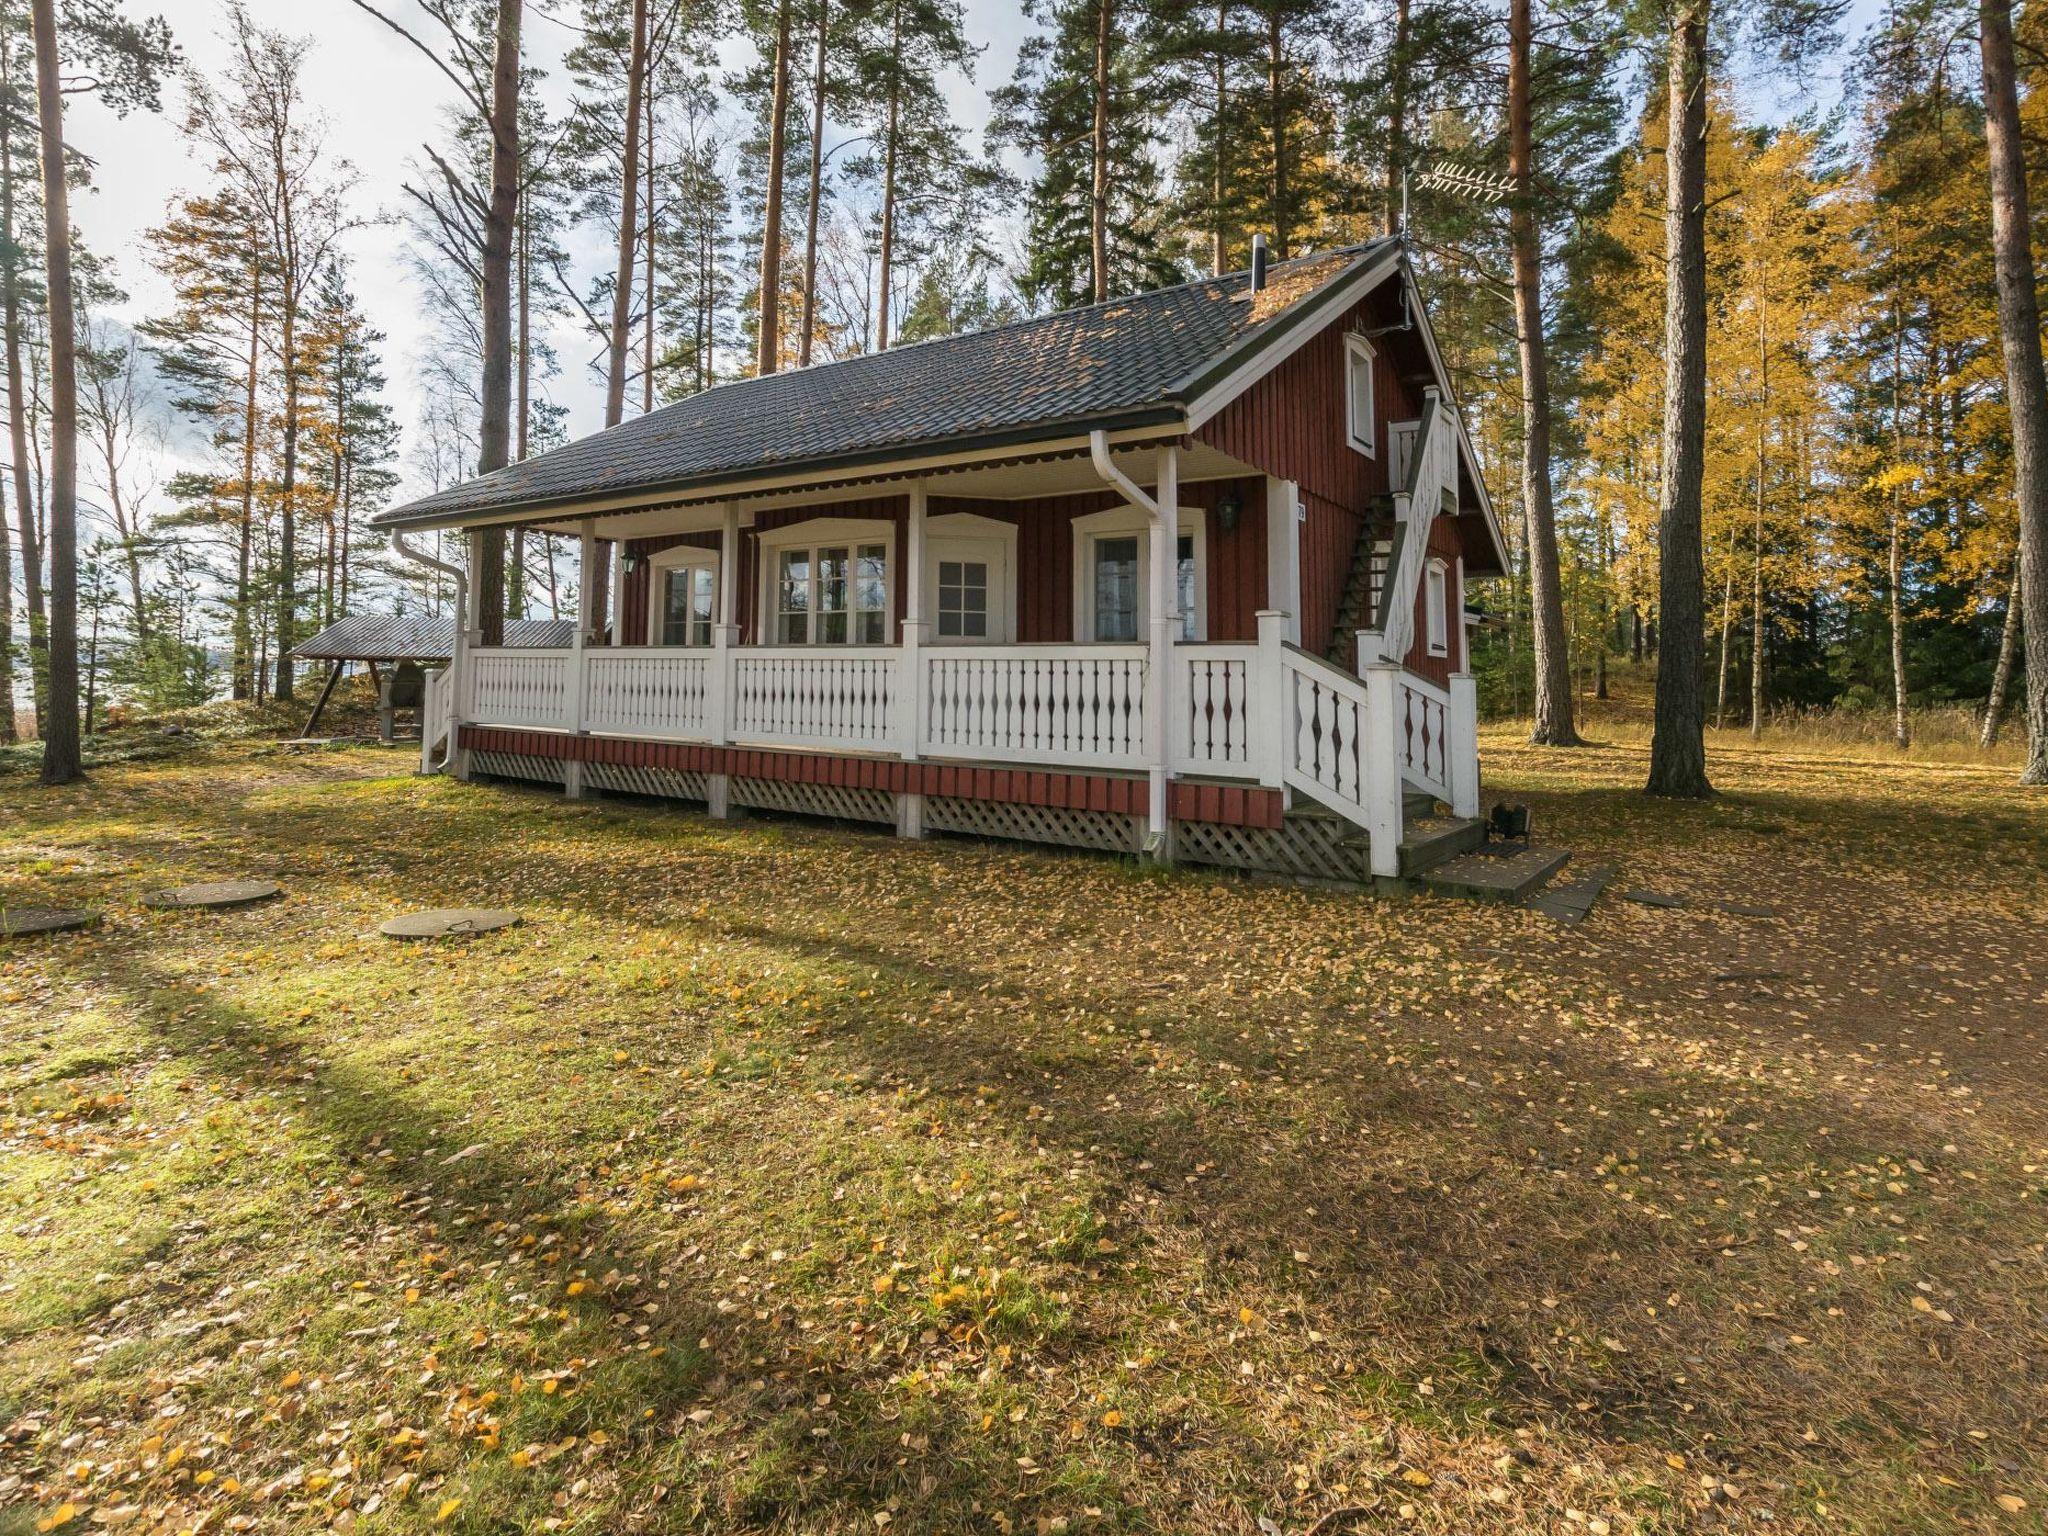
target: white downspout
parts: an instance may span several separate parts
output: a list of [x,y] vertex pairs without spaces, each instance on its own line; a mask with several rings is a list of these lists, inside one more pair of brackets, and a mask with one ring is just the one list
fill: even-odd
[[389,536],[389,545],[395,554],[452,579],[455,588],[453,636],[451,646],[448,692],[451,713],[443,758],[435,772],[446,772],[454,759],[461,716],[462,684],[467,652],[467,576],[460,567],[426,554],[410,545],[403,531],[394,529]]
[[[1099,477],[1134,507],[1146,512],[1149,522],[1150,570],[1150,623],[1147,686],[1148,808],[1146,854],[1155,859],[1168,859],[1168,756],[1173,738],[1166,719],[1170,697],[1171,635],[1177,526],[1170,524],[1160,500],[1148,494],[1113,464],[1105,431],[1097,429],[1089,433],[1091,460]],[[1161,449],[1162,490],[1173,497],[1177,509],[1172,445]]]

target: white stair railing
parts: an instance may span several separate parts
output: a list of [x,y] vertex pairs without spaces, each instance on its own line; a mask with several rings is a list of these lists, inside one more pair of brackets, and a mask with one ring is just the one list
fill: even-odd
[[1376,875],[1398,876],[1401,823],[1401,777],[1395,753],[1399,668],[1374,662],[1357,678],[1290,644],[1281,650],[1280,699],[1280,768],[1285,785],[1345,817],[1368,833],[1371,868]]
[[[1377,634],[1361,634],[1360,667],[1376,658],[1397,662],[1406,655],[1414,639],[1415,601],[1427,563],[1430,528],[1443,505],[1446,491],[1456,493],[1458,424],[1433,390],[1427,390],[1427,404],[1408,456],[1408,482],[1393,498],[1401,536],[1395,541],[1394,563],[1382,592],[1376,615]],[[1377,656],[1367,655],[1368,642],[1376,648]]]
[[453,754],[454,743],[451,739],[453,729],[454,673],[451,667],[427,672],[423,692],[420,772],[426,775],[442,771]]

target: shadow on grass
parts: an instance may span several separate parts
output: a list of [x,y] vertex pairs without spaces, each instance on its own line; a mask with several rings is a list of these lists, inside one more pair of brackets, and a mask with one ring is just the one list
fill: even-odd
[[[1534,1021],[1515,1004],[1478,1003],[1461,1039],[1441,1041],[1376,1016],[1372,991],[1334,989],[1313,1011],[1262,1003],[1219,1017],[1210,1002],[1135,988],[1110,965],[1060,997],[1060,1006],[1121,1026],[1090,1044],[1037,1029],[1032,978],[967,958],[926,925],[889,934],[821,931],[814,915],[860,894],[860,860],[963,862],[920,887],[932,903],[956,902],[993,873],[1015,877],[992,921],[1070,894],[1075,869],[1028,869],[1026,855],[898,847],[881,838],[785,830],[772,860],[732,861],[716,920],[679,925],[777,965],[842,975],[887,998],[888,1006],[835,1006],[810,1037],[852,1074],[908,1083],[949,1120],[985,1119],[990,1135],[1086,1160],[1108,1189],[1108,1235],[1125,1247],[1172,1243],[1179,1274],[1211,1276],[1220,1295],[1240,1276],[1291,1297],[1332,1343],[1323,1358],[1339,1391],[1383,1422],[1550,1426],[1661,1452],[1677,1444],[1727,1465],[1838,1466],[1874,1448],[1901,1455],[1950,1438],[1955,1407],[1928,1385],[1925,1341],[1888,1329],[1858,1339],[1823,1315],[1834,1287],[1795,1288],[1805,1268],[1773,1263],[1772,1206],[1727,1202],[1746,1162],[1783,1186],[1812,1171],[1812,1143],[1834,1108],[1817,1093],[1706,1078],[1558,1030],[1515,1043]],[[751,1472],[728,1520],[841,1522],[894,1496],[937,1525],[1027,1497],[1028,1483],[994,1444],[935,1414],[906,1429],[898,1352],[866,1368],[823,1359],[785,1377],[749,1374],[789,1342],[749,1313],[676,1287],[587,1303],[597,1314],[636,1309],[672,1362],[624,1383],[663,1434],[688,1437],[687,1411],[712,1401],[746,1436]],[[453,1164],[438,1155],[470,1135],[386,1076],[325,1064],[305,1105],[319,1136],[399,1210],[473,1210],[566,1234],[592,1273],[660,1271],[668,1253],[594,1206],[545,1159],[497,1144]],[[630,871],[593,883],[599,833],[676,847],[747,834],[688,818],[563,823],[547,850],[521,844],[489,790],[356,818],[366,840],[402,840],[413,860],[440,858],[448,892],[483,895],[512,876],[628,942],[666,919],[675,897]],[[97,962],[171,1051],[243,1093],[275,1087],[281,1069],[317,1040],[195,993],[127,938],[97,948]],[[1992,1339],[1963,1337],[1939,1364],[1981,1383],[1992,1419],[2018,1423],[2041,1372]],[[1825,1144],[1830,1161],[1939,1153],[1912,1120],[1875,1114]],[[271,849],[296,835],[285,812],[206,802],[182,808],[192,830],[243,831]],[[1696,1205],[1655,1212],[1600,1185],[1614,1167],[1652,1170],[1672,1185],[1699,1178],[1713,1168]],[[422,1238],[482,1266],[503,1256],[481,1218],[459,1226],[435,1218]],[[1091,895],[1164,913],[1183,894],[1173,886],[1097,881]],[[1830,1337],[1842,1353],[1824,1377],[1785,1338],[1796,1328]],[[1286,892],[1274,902],[1319,922],[1351,899]],[[831,1394],[833,1433],[821,1441],[800,1409]],[[1236,1454],[1279,1469],[1293,1449],[1278,1438]],[[1082,1330],[1055,1350],[1107,1349],[1083,1302]],[[807,861],[804,899],[781,887],[791,853]],[[792,1104],[787,1157],[804,1159],[803,1121]],[[680,1470],[653,1446],[647,1483]],[[1169,1500],[1159,1467],[1127,1474]],[[1255,915],[1264,898],[1249,888],[1222,893]],[[1816,1447],[1789,1450],[1805,1425],[1826,1430]],[[1142,1026],[1174,1049],[1165,1057],[1132,1036]],[[1483,1045],[1468,1030],[1489,1018],[1502,1033]],[[379,1132],[398,1157],[363,1155]]]

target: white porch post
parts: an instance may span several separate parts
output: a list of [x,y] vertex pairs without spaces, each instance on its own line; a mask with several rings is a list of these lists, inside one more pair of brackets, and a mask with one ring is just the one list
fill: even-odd
[[1401,668],[1395,663],[1375,660],[1359,668],[1366,691],[1366,707],[1362,721],[1363,807],[1370,843],[1369,856],[1373,875],[1383,877],[1400,876],[1399,846],[1402,828],[1402,756],[1398,717]]
[[739,643],[735,622],[737,585],[740,578],[739,513],[735,503],[724,504],[716,590],[717,615],[713,630],[713,648],[708,715],[713,744],[722,746],[729,743],[734,662],[733,650]]
[[1478,816],[1481,800],[1477,746],[1476,680],[1468,672],[1460,671],[1449,678],[1449,706],[1447,724],[1447,761],[1452,813],[1460,818]]
[[925,611],[926,527],[928,500],[926,484],[921,478],[911,483],[908,498],[907,541],[905,584],[905,616],[902,627],[902,678],[909,705],[906,715],[908,737],[900,756],[913,761],[918,759],[925,730],[927,701],[921,650],[930,633]]
[[1250,764],[1262,785],[1284,789],[1285,756],[1292,731],[1291,702],[1288,696],[1283,651],[1294,617],[1289,613],[1268,609],[1257,613],[1257,649],[1253,674],[1247,681]]
[[597,540],[592,519],[583,519],[579,528],[578,614],[572,637],[572,647],[568,730],[579,733],[584,729],[587,695],[585,654],[595,622],[592,582],[595,573]]
[[1266,607],[1287,617],[1285,640],[1300,644],[1300,507],[1298,487],[1295,482],[1270,477],[1266,480],[1267,594]]
[[1178,619],[1177,544],[1178,540],[1177,445],[1169,443],[1158,448],[1153,514],[1150,525],[1150,639],[1148,689],[1148,853],[1164,862],[1171,859],[1168,805],[1169,764],[1177,724],[1170,713],[1175,695],[1173,642]]

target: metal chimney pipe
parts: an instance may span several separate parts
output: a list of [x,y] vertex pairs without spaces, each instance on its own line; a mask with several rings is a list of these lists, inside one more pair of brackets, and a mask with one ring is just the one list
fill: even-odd
[[1251,262],[1251,290],[1255,295],[1266,287],[1268,258],[1266,236],[1262,233],[1258,233],[1253,236]]

